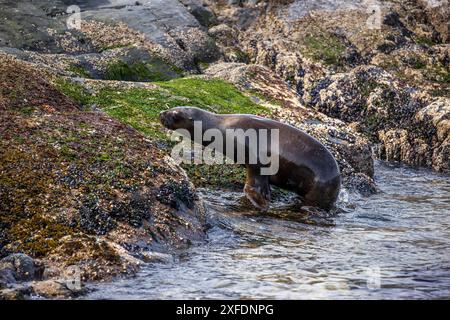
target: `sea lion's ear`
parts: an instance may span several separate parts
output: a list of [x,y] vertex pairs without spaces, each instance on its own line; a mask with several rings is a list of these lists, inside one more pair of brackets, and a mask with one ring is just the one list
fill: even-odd
[[246,196],[253,205],[259,209],[264,212],[269,209],[271,193],[270,191],[269,178],[268,176],[263,176],[255,172],[258,170],[249,166],[247,168],[247,178],[246,183],[244,188],[244,192]]

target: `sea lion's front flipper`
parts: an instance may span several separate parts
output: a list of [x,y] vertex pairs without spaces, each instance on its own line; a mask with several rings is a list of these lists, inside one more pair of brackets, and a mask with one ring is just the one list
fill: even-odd
[[260,169],[252,166],[247,166],[247,178],[246,183],[244,188],[244,192],[246,196],[254,206],[263,211],[267,211],[269,207],[271,194],[269,180],[269,176],[265,175],[260,175]]

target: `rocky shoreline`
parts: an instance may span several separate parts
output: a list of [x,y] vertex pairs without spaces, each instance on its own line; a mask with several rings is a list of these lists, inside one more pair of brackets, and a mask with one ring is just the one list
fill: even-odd
[[314,136],[329,148],[339,163],[346,190],[365,196],[375,193],[373,157],[427,167],[450,174],[449,22],[449,6],[445,3],[431,6],[426,0],[379,2],[379,28],[371,29],[365,24],[370,15],[364,2],[325,1],[316,4],[312,1],[209,1],[194,0],[146,1],[79,1],[81,20],[79,29],[67,29],[69,1],[1,1],[0,55],[0,299],[17,299],[34,297],[55,298],[74,297],[83,293],[82,287],[72,285],[72,281],[106,281],[135,273],[141,264],[150,261],[164,261],[172,253],[205,240],[205,210],[195,187],[242,189],[244,172],[240,167],[176,166],[169,157],[171,143],[158,120],[159,112],[178,105],[191,105],[222,113],[248,113],[261,115],[294,125]]

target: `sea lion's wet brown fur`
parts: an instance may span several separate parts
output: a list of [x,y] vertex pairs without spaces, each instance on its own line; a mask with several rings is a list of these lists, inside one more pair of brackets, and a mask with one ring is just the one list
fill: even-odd
[[332,208],[337,199],[340,190],[341,178],[339,169],[335,159],[325,146],[311,136],[292,126],[276,121],[258,116],[241,114],[216,114],[192,107],[177,107],[161,113],[160,119],[163,125],[170,129],[187,129],[193,137],[193,121],[202,121],[203,131],[213,128],[218,129],[225,135],[225,129],[255,129],[258,133],[258,129],[279,129],[279,170],[275,175],[267,176],[260,175],[261,164],[247,165],[247,178],[244,190],[245,194],[254,205],[263,210],[267,210],[270,200],[270,184],[295,192],[303,198],[305,204],[322,208],[328,210]]

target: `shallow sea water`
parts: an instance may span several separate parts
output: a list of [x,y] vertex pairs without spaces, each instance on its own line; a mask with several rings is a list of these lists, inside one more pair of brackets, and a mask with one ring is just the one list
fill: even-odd
[[425,170],[376,162],[376,183],[382,192],[369,197],[360,197],[343,190],[340,195],[339,212],[333,215],[300,212],[284,203],[276,203],[270,212],[263,215],[243,204],[242,193],[227,193],[204,190],[200,191],[207,205],[209,227],[207,244],[195,246],[176,255],[173,262],[146,264],[136,277],[87,286],[93,291],[83,298],[92,299],[364,299],[435,299],[450,298],[450,177]]

